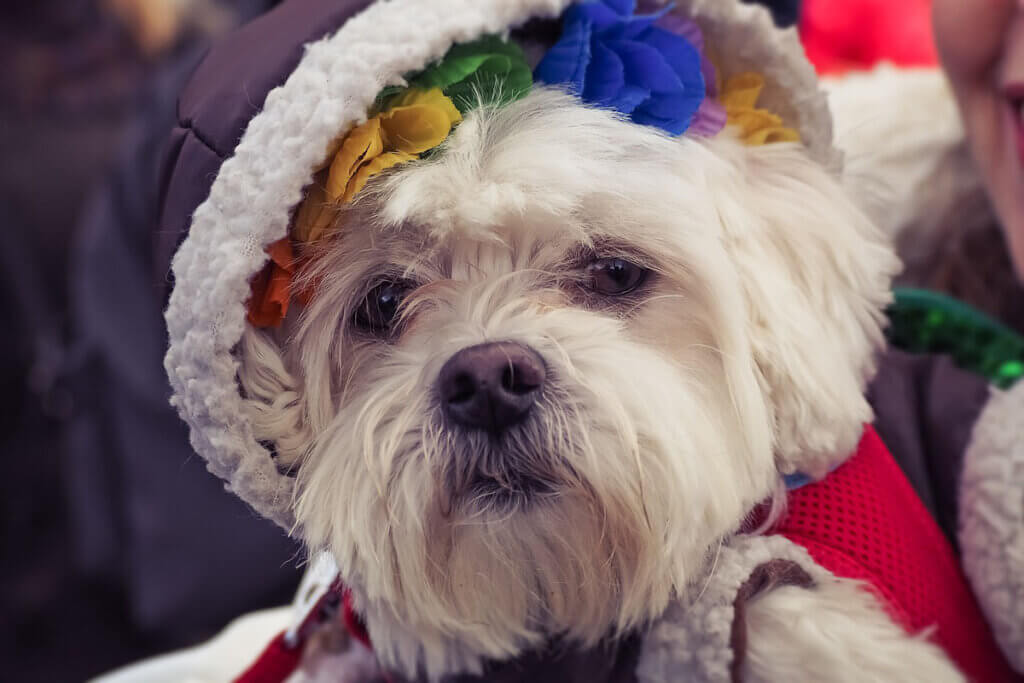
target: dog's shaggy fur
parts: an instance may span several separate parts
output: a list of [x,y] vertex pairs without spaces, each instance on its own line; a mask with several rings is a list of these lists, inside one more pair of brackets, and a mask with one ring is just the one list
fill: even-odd
[[[430,675],[477,669],[486,658],[507,658],[556,634],[586,644],[639,627],[662,612],[670,598],[703,572],[708,556],[757,503],[774,495],[782,502],[781,473],[823,474],[852,451],[871,412],[863,396],[896,261],[870,222],[849,202],[840,185],[793,144],[744,148],[727,133],[713,140],[673,139],[553,90],[539,89],[517,104],[473,111],[436,154],[375,179],[340,216],[340,230],[318,246],[301,276],[317,292],[307,310],[293,312],[277,334],[249,329],[242,343],[240,376],[257,438],[273,443],[280,465],[298,476],[297,517],[310,546],[331,550],[367,621],[376,652],[385,665]],[[541,354],[550,378],[530,418],[498,441],[449,424],[442,415],[435,385],[441,366],[458,350],[490,340],[524,343]],[[413,284],[393,333],[375,336],[352,325],[355,311],[376,283],[399,279]],[[624,297],[603,297],[586,288],[585,266],[600,257],[624,258],[651,271],[643,287]],[[545,491],[528,496],[514,484],[525,477],[545,482]],[[471,484],[481,474],[506,485],[505,491],[480,491]],[[903,646],[927,648],[937,667],[952,671],[933,647],[905,637]],[[753,633],[751,667],[773,654],[757,647]],[[774,622],[762,609],[751,621],[754,630]],[[881,638],[899,638],[896,627],[871,631]],[[918,660],[894,657],[888,665],[898,668]],[[765,604],[797,604],[785,598],[764,599]]]
[[868,681],[891,683],[952,683],[965,681],[938,647],[926,640],[927,632],[911,637],[882,610],[873,596],[854,581],[837,580],[809,590],[793,587],[783,587],[767,593],[753,602],[747,617],[749,640],[742,680],[746,683],[778,683],[782,681],[827,681],[831,683],[861,683]]

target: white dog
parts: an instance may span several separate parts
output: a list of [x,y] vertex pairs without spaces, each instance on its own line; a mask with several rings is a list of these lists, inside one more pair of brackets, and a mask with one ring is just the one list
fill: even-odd
[[[318,290],[309,307],[274,334],[249,328],[243,338],[240,378],[256,438],[274,445],[278,467],[297,476],[296,518],[310,546],[333,554],[373,638],[374,652],[385,669],[433,679],[513,658],[555,637],[583,648],[645,628],[676,602],[684,605],[714,574],[721,547],[759,502],[774,497],[776,512],[785,504],[781,473],[823,474],[854,449],[871,412],[861,393],[882,340],[880,325],[896,260],[868,219],[850,203],[841,186],[796,144],[744,147],[729,133],[710,140],[673,139],[551,89],[539,89],[510,107],[475,109],[433,157],[375,179],[339,217],[339,228],[300,276]],[[955,681],[963,679],[941,649],[895,624],[872,595],[852,581],[829,578],[810,587],[783,586],[759,596],[747,607],[743,681]]]
[[[794,33],[777,30],[765,8],[734,0],[314,0],[292,0],[241,30],[208,56],[183,95],[165,178],[163,234],[184,238],[174,256],[165,366],[194,447],[228,488],[323,558],[299,594],[297,617],[257,658],[234,653],[253,664],[241,681],[413,681],[715,683],[734,681],[1012,681],[952,548],[875,432],[864,386],[873,375],[896,259],[882,234],[849,197],[823,93]],[[853,544],[830,544],[832,523]]]

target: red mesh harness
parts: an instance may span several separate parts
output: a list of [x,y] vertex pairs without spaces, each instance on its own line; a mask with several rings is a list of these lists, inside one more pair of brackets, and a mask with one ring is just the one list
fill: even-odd
[[895,620],[913,634],[935,626],[931,639],[942,647],[972,681],[986,683],[1024,680],[1012,671],[998,647],[963,574],[955,552],[873,428],[868,426],[854,455],[824,479],[789,492],[787,514],[769,533],[779,534],[804,547],[816,562],[837,576],[865,581],[875,590]]

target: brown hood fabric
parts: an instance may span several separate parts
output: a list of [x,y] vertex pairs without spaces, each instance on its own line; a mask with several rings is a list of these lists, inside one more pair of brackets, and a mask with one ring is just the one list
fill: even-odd
[[250,120],[261,110],[267,94],[286,80],[298,64],[304,52],[303,46],[335,31],[349,18],[371,4],[372,0],[290,0],[285,2],[218,42],[204,58],[179,98],[176,126],[170,136],[163,167],[161,182],[162,207],[156,244],[155,264],[158,272],[168,274],[164,298],[169,292],[171,259],[187,233],[193,213],[206,198],[223,161],[231,156]]

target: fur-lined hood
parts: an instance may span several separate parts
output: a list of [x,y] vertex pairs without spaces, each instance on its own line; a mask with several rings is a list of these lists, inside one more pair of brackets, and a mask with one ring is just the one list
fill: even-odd
[[[363,121],[382,87],[403,83],[403,76],[441,58],[452,45],[490,34],[503,34],[534,19],[552,19],[572,3],[568,0],[475,0],[460,3],[413,0],[371,3],[364,0],[289,0],[224,40],[210,52],[183,93],[163,180],[164,199],[157,264],[169,263],[174,252],[171,299],[166,314],[171,344],[165,362],[174,392],[173,402],[191,428],[192,447],[207,461],[209,469],[258,512],[291,530],[294,480],[277,470],[269,451],[256,440],[242,411],[233,353],[243,334],[250,280],[267,262],[266,246],[285,236],[294,210],[331,142],[342,132]],[[793,30],[777,30],[767,9],[730,0],[680,0],[671,11],[696,21],[713,50],[720,79],[755,68],[766,79],[760,102],[797,131],[812,157],[836,170],[842,158],[832,145],[831,119],[825,98]]]

